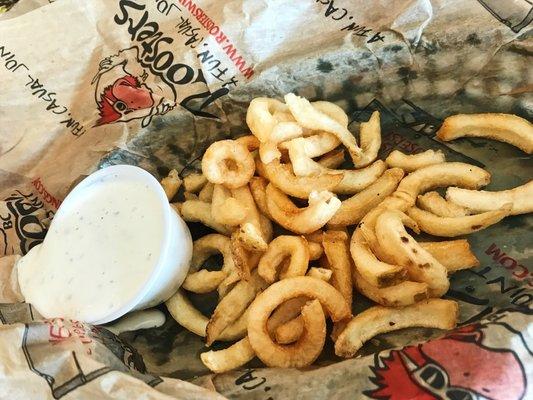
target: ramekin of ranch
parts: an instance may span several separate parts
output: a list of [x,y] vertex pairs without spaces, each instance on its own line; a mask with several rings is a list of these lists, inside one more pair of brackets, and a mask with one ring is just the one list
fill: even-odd
[[93,173],[77,185],[66,197],[55,216],[43,243],[33,248],[17,264],[18,281],[25,301],[32,304],[44,318],[60,317],[68,318],[94,324],[103,324],[114,320],[132,311],[148,308],[163,302],[175,293],[184,280],[188,270],[192,253],[192,242],[190,233],[186,225],[169,204],[162,187],[154,177],[142,169],[134,166],[120,165],[105,168]]

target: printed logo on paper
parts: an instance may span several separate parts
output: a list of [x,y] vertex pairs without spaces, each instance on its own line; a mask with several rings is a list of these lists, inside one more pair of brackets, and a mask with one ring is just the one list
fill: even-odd
[[[132,347],[110,332],[78,321],[59,318],[52,318],[36,324],[26,324],[22,341],[22,347],[29,369],[47,382],[53,399],[59,399],[76,389],[111,371],[120,371],[129,374],[153,387],[162,382],[161,378],[148,374],[141,355]],[[48,345],[43,344],[47,337]],[[50,357],[55,354],[55,361]]]
[[[436,400],[517,400],[527,398],[527,374],[525,369],[533,360],[531,338],[527,338],[527,327],[513,326],[513,321],[521,320],[528,321],[525,315],[516,310],[510,311],[502,310],[489,317],[489,322],[476,323],[459,328],[440,339],[398,350],[393,350],[386,356],[376,355],[375,364],[371,369],[374,376],[369,379],[378,387],[364,393],[372,399],[406,400],[411,399]],[[489,336],[485,334],[484,329],[493,330]],[[504,345],[514,349],[503,348]],[[487,337],[492,337],[492,343]]]
[[92,82],[95,88],[95,100],[99,113],[99,117],[96,126],[119,122],[126,122],[141,118],[143,127],[147,126],[154,115],[163,115],[174,108],[176,97],[171,87],[164,82],[151,75],[147,69],[142,66],[139,60],[139,50],[136,46],[120,51],[116,54],[105,58],[99,63],[99,69]]
[[31,192],[27,193],[16,189],[12,194],[0,202],[0,256],[14,254],[26,254],[29,250],[43,241],[47,230],[46,220],[50,221],[53,217],[54,211],[45,209],[45,205],[38,195]]
[[[241,76],[249,80],[254,74],[253,64],[248,63],[218,25],[200,8],[191,0],[179,0],[180,4],[163,1],[157,1],[150,5],[132,0],[119,0],[113,20],[118,30],[126,35],[131,42],[131,46],[103,59],[92,81],[95,92],[95,104],[99,114],[96,126],[139,119],[143,127],[148,126],[154,116],[166,114],[178,105],[195,116],[216,119],[220,118],[222,110],[214,105],[217,100],[229,93],[229,88],[237,85]],[[168,18],[176,20],[169,25]],[[211,46],[218,46],[219,50],[213,50]],[[222,50],[224,60],[219,58]],[[162,25],[161,20],[168,20]]]

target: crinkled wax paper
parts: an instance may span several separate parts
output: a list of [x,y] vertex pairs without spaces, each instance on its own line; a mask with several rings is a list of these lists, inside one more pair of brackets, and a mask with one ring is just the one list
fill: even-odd
[[[434,139],[443,118],[456,112],[507,112],[533,119],[533,74],[531,25],[533,6],[529,0],[302,0],[298,1],[130,0],[56,1],[22,0],[0,18],[0,252],[6,256],[0,260],[0,397],[21,398],[171,398],[324,399],[346,398],[397,399],[524,399],[532,397],[533,355],[531,306],[533,295],[531,216],[516,216],[468,237],[482,266],[454,274],[448,297],[460,302],[460,327],[446,334],[428,329],[411,329],[379,336],[366,344],[355,359],[339,360],[328,345],[314,366],[305,370],[268,369],[255,359],[246,369],[212,376],[198,359],[205,343],[168,317],[163,327],[114,335],[104,328],[61,319],[44,320],[19,294],[13,266],[18,257],[43,240],[47,225],[70,188],[87,174],[102,166],[122,163],[139,165],[161,179],[173,167],[184,173],[198,168],[201,154],[212,141],[247,133],[244,117],[249,100],[259,95],[280,98],[289,91],[309,98],[333,101],[349,113],[352,131],[375,110],[382,112],[383,156],[395,148],[411,154],[430,148],[443,150],[449,160],[459,160],[482,166],[493,174],[489,190],[508,189],[532,179],[533,159],[509,145],[478,139],[463,139],[444,144]],[[360,295],[354,298],[355,312],[371,304]],[[131,91],[114,92],[113,85],[124,81]],[[195,303],[209,313],[209,306],[195,297]]]

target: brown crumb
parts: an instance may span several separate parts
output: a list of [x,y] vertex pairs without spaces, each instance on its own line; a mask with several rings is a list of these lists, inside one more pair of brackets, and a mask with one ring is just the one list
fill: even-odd
[[414,301],[417,302],[421,301],[427,298],[427,294],[425,293],[419,293],[414,296]]

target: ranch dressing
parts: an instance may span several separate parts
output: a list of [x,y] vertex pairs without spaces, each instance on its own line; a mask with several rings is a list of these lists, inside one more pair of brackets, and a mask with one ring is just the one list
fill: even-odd
[[20,288],[26,301],[30,303],[45,317],[63,317],[89,322],[95,322],[118,311],[133,300],[147,283],[158,261],[162,249],[165,226],[164,210],[157,193],[144,182],[133,179],[118,179],[118,175],[111,174],[98,179],[82,190],[82,196],[77,196],[76,201],[65,201],[56,215],[42,244],[33,248],[17,265]]
[[146,329],[156,328],[162,326],[166,320],[164,312],[154,309],[138,311],[128,314],[112,324],[104,326],[107,329],[116,335],[118,335],[125,332]]

